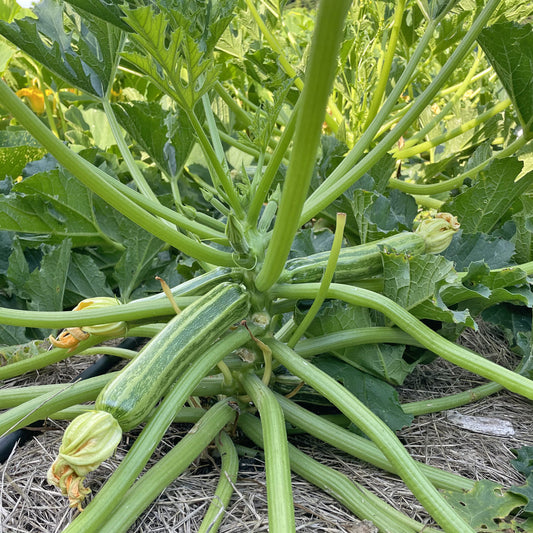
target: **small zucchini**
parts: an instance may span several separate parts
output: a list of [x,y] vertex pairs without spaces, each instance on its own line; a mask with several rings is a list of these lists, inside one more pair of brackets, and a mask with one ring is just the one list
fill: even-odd
[[[347,283],[369,278],[382,273],[382,266],[381,251],[383,247],[393,249],[398,252],[416,255],[426,252],[426,240],[422,235],[417,233],[405,232],[370,243],[341,249],[337,264],[333,281],[337,283]],[[317,253],[304,258],[296,258],[288,261],[279,281],[283,283],[299,283],[320,281],[326,268],[330,251]]]
[[222,283],[196,301],[171,320],[160,333],[156,335],[120,373],[117,377],[107,384],[96,399],[95,408],[112,414],[124,431],[131,429],[142,422],[186,366],[196,358],[233,324],[246,317],[250,307],[248,294],[242,286],[232,283]]

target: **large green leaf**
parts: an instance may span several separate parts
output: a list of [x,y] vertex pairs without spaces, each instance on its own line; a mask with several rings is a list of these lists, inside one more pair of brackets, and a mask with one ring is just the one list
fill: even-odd
[[400,304],[418,318],[445,322],[474,328],[474,322],[468,311],[449,309],[440,296],[439,289],[446,281],[453,282],[455,277],[452,263],[441,256],[425,254],[421,256],[409,256],[385,250],[382,254],[384,269],[384,285],[383,294]]
[[73,246],[93,245],[97,244],[104,245],[111,242],[99,229],[92,207],[92,193],[71,175],[60,169],[34,175],[15,185],[10,195],[0,197],[0,225],[2,229],[35,235],[35,239],[52,243],[58,242],[67,237],[72,239]]
[[451,284],[441,289],[440,294],[447,305],[458,305],[462,308],[468,308],[473,316],[477,315],[490,306],[503,302],[533,306],[533,296],[526,273],[519,269],[511,269],[499,271],[493,271],[483,262],[471,263],[466,275],[462,278],[460,283]]
[[153,236],[147,232],[138,230],[136,235],[132,235],[124,240],[125,251],[115,268],[114,274],[119,286],[121,298],[125,301],[129,299],[132,292],[140,283],[150,269],[155,258],[163,246],[163,242]]
[[486,263],[491,269],[495,269],[507,267],[512,264],[511,259],[515,251],[515,247],[513,243],[501,238],[494,236],[490,236],[484,233],[466,234],[459,230],[454,236],[450,245],[442,254],[444,257],[453,262],[457,271],[466,271],[471,263],[481,261]]
[[516,231],[512,240],[515,245],[516,250],[513,258],[518,264],[525,263],[533,260],[533,197],[524,194],[521,199],[522,205],[522,210],[512,216],[515,223]]
[[373,412],[378,416],[393,430],[398,430],[410,424],[414,416],[404,413],[401,407],[397,391],[390,385],[375,377],[360,371],[348,364],[331,357],[322,357],[313,359],[313,364],[340,382]]
[[[379,339],[376,339],[376,343],[367,345],[350,347],[331,352],[337,357],[354,367],[362,371],[373,375],[392,384],[401,384],[407,375],[411,372],[414,365],[409,363],[403,359],[404,345],[379,344]],[[368,309],[349,305],[343,302],[335,301],[325,301],[315,318],[306,332],[306,336],[312,337],[355,327],[367,327],[379,325],[384,325],[381,317],[373,317]],[[298,322],[303,318],[304,313],[297,308],[294,319]]]
[[473,186],[469,188],[448,202],[442,207],[443,211],[450,212],[457,216],[464,233],[489,233],[496,225],[501,218],[505,216],[511,206],[533,183],[533,172],[528,173],[515,182],[524,165],[515,157],[496,159],[479,174]]
[[[29,17],[13,21],[10,25],[0,20],[0,34],[72,86],[98,97],[104,96],[109,88],[114,71],[115,59],[121,45],[121,30],[91,15],[87,15],[82,19],[56,0],[42,0],[33,10],[38,19]],[[65,13],[68,17],[69,30],[65,30],[63,23]]]
[[69,307],[74,306],[83,299],[92,297],[103,296],[113,296],[113,293],[107,284],[105,276],[96,263],[90,256],[78,253],[72,253],[65,287],[64,302],[64,307]]
[[123,30],[127,31],[131,31],[131,29],[122,19],[123,13],[116,2],[110,2],[106,0],[64,0],[68,3],[109,23],[114,25]]
[[453,272],[453,264],[441,256],[432,255],[412,256],[385,250],[382,254],[384,269],[383,273],[384,281],[383,294],[401,305],[406,309],[412,309],[435,295],[437,285]]
[[171,19],[162,11],[157,12],[152,6],[145,6],[135,9],[124,9],[126,16],[125,20],[135,32],[129,37],[136,47],[135,51],[125,51],[123,56],[151,79],[154,84],[171,97],[184,109],[191,110],[205,92],[209,90],[217,80],[218,70],[213,66],[213,61],[202,52],[198,43],[183,27],[170,27]]
[[533,136],[533,75],[533,33],[531,24],[519,24],[515,22],[502,22],[486,28],[480,33],[478,40],[485,53],[512,101],[520,122],[527,137]]
[[22,289],[22,295],[28,300],[28,307],[33,310],[38,311],[58,311],[63,310],[63,299],[70,261],[71,243],[67,238],[61,245],[52,247],[47,245],[42,245],[43,256],[39,268],[32,271]]
[[117,103],[114,108],[119,123],[139,145],[156,163],[164,172],[173,177],[179,174],[185,163],[196,140],[191,124],[183,112],[174,112],[168,109],[164,109],[156,102]]

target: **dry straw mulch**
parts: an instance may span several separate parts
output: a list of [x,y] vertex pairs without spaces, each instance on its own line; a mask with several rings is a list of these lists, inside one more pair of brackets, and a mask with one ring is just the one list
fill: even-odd
[[[508,437],[499,437],[470,432],[451,424],[444,413],[419,416],[411,426],[399,432],[399,436],[416,459],[477,480],[485,478],[507,486],[524,483],[524,479],[509,465],[514,456],[511,450],[526,445],[533,445],[533,413],[530,402],[513,394],[502,392],[476,403],[457,409],[462,414],[496,417],[512,423],[516,434]],[[51,421],[48,431],[35,436],[33,440],[16,449],[0,471],[0,532],[59,532],[71,521],[75,513],[67,507],[65,499],[46,482],[46,472],[59,446],[65,423]],[[130,530],[131,533],[152,532],[195,532],[210,501],[219,476],[218,464],[207,455],[197,461],[156,500]],[[349,456],[308,436],[293,436],[291,441],[310,455],[367,487],[390,504],[422,522],[430,524],[430,519],[403,484],[395,477],[358,462]],[[297,528],[299,532],[374,533],[378,530],[369,522],[360,522],[334,500],[295,475],[293,481]],[[243,458],[235,492],[220,531],[225,533],[268,532],[264,469],[261,460]],[[403,401],[412,401],[445,395],[471,388],[484,381],[441,360],[437,360],[429,365],[419,367],[406,381],[400,392]],[[466,346],[507,367],[514,367],[518,359],[507,348],[495,329],[482,324],[479,332],[467,332],[460,341]],[[75,358],[37,373],[11,380],[5,386],[37,383],[66,382],[87,365],[87,360]],[[95,492],[113,471],[129,447],[136,433],[131,433],[124,438],[114,458],[108,461],[89,477],[89,485]],[[161,457],[188,428],[174,425],[162,441],[154,458]]]

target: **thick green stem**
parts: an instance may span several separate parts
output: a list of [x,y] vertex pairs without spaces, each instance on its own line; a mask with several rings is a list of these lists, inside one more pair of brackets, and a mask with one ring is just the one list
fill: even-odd
[[[71,384],[50,384],[48,385],[35,385],[16,387],[5,387],[0,390],[0,409],[7,409],[15,407],[40,397],[46,397],[43,395],[49,395],[51,396],[64,392],[68,394],[73,388],[67,389]],[[81,381],[78,383],[84,383],[84,386],[88,387],[87,392],[88,396],[87,401],[95,398],[90,397],[94,391],[98,391],[119,373],[112,372],[104,375],[98,376]]]
[[109,177],[102,171],[94,166],[64,145],[31,111],[11,90],[4,81],[0,80],[0,102],[28,131],[32,136],[56,158],[58,162],[73,174],[92,191],[125,216],[152,234],[176,248],[198,259],[214,264],[224,266],[233,266],[234,262],[231,253],[219,251],[183,235],[143,209],[115,188],[109,181]]
[[269,532],[274,533],[290,533],[295,531],[294,509],[287,438],[283,414],[279,405],[272,392],[255,374],[247,373],[240,376],[240,381],[258,409],[262,421],[265,456],[265,462],[269,524]]
[[436,126],[442,122],[455,105],[462,97],[470,85],[477,69],[482,55],[482,51],[480,48],[476,54],[474,62],[464,80],[453,94],[452,98],[448,101],[445,105],[426,125],[405,141],[404,148],[408,148],[414,145],[422,139]]
[[256,288],[263,293],[274,284],[279,276],[287,259],[294,236],[299,226],[299,219],[309,186],[315,162],[327,102],[336,72],[338,52],[343,33],[344,23],[351,2],[347,0],[339,0],[333,3],[324,0],[320,4],[311,46],[309,63],[307,68],[305,85],[301,95],[292,152],[283,188],[281,201],[272,236],[263,265],[256,280]]
[[136,519],[164,489],[184,472],[187,468],[202,452],[216,436],[224,426],[230,422],[235,416],[236,412],[230,405],[230,397],[219,402],[208,410],[189,432],[177,445],[145,473],[140,478],[127,492],[103,528],[106,533],[126,533]]
[[[533,381],[488,360],[442,337],[411,314],[401,306],[383,295],[357,287],[339,284],[332,284],[328,292],[328,297],[338,299],[354,305],[363,306],[379,311],[431,351],[452,363],[487,379],[500,384],[509,390],[533,400]],[[284,298],[313,298],[318,291],[319,285],[315,283],[309,283],[296,286],[280,285],[273,289],[274,295]]]
[[305,339],[297,343],[294,348],[297,353],[304,357],[310,357],[326,352],[364,344],[384,343],[405,344],[415,346],[423,346],[411,336],[398,328],[382,327],[364,327],[360,328],[348,329],[311,338]]
[[[305,205],[300,220],[301,226],[332,202],[352,185],[384,156],[419,116],[423,109],[428,105],[439,90],[449,78],[463,59],[469,52],[474,44],[477,37],[484,27],[501,0],[489,0],[484,8],[451,56],[428,87],[417,99],[392,131],[385,136],[371,152],[351,168],[347,168],[345,173],[335,172],[323,182],[321,186],[310,196]],[[347,157],[354,163],[358,158]]]
[[0,437],[15,430],[28,425],[35,421],[45,419],[51,414],[75,404],[87,401],[94,400],[103,386],[107,376],[99,376],[99,377],[61,386],[60,390],[55,390],[42,395],[10,409],[0,415]]
[[[318,462],[299,450],[289,443],[289,453],[292,470],[330,495],[361,519],[370,520],[383,531],[393,531],[397,533],[411,533],[422,530],[424,526],[399,512],[359,485],[353,482],[346,476]],[[244,414],[239,419],[239,425],[246,435],[258,445],[262,447],[261,423],[256,418],[249,414]],[[424,531],[435,531],[430,529],[424,529]]]
[[372,97],[364,129],[368,127],[374,118],[381,105],[386,88],[389,81],[389,76],[396,49],[397,42],[405,9],[405,0],[399,0],[396,4],[393,25],[386,51],[384,56],[381,70],[377,74],[378,82],[376,87],[372,94]]
[[[281,46],[274,35],[270,31],[267,26],[263,21],[254,4],[251,0],[245,0],[249,10],[271,48],[278,54],[278,61],[285,72],[289,77],[294,79],[294,84],[300,92],[304,90],[304,83],[286,57]],[[325,121],[332,131],[336,133],[339,127],[339,123],[343,120],[343,116],[332,99],[328,99],[328,104],[331,112],[335,115],[335,119],[324,111],[322,114],[322,120]]]
[[234,490],[234,486],[237,479],[239,464],[239,458],[235,447],[231,438],[225,431],[221,431],[215,441],[217,449],[221,457],[220,478],[212,501],[197,532],[200,533],[216,533],[224,516],[224,513],[230,502]]
[[222,189],[221,193],[225,195],[229,204],[238,217],[242,218],[243,212],[237,192],[229,176],[229,172],[226,172],[223,165],[219,159],[216,152],[205,133],[201,124],[192,110],[187,115],[192,125],[206,159],[210,168],[213,183],[218,183]]
[[327,374],[308,362],[282,343],[273,339],[266,342],[271,346],[275,358],[291,372],[299,377],[325,397],[341,411],[375,443],[395,468],[398,474],[428,512],[446,532],[451,533],[461,532],[468,533],[474,532],[444,499],[422,472],[395,435],[384,422],[338,382]]
[[[315,414],[283,396],[276,393],[276,397],[282,408],[286,419],[289,423],[301,428],[306,432],[323,441],[345,452],[362,461],[366,462],[383,470],[393,473],[397,473],[396,468],[374,443]],[[449,473],[438,468],[427,465],[419,462],[419,468],[427,477],[435,487],[448,490],[470,490],[474,485],[474,481],[455,474]]]
[[64,533],[95,533],[103,531],[102,527],[116,507],[120,504],[120,500],[142,470],[173,419],[177,411],[181,408],[202,378],[228,353],[237,348],[249,340],[249,332],[240,328],[218,342],[206,352],[192,365],[183,374],[160,404],[152,416],[128,453],[115,472],[83,512],[65,529]]
[[[0,323],[17,326],[29,327],[52,328],[80,327],[124,321],[138,321],[156,317],[160,317],[176,314],[171,303],[165,299],[146,299],[122,305],[91,310],[71,311],[39,311],[17,310],[9,308],[0,308]],[[180,308],[186,307],[199,297],[178,297],[176,301]]]
[[406,413],[412,414],[416,416],[423,414],[438,412],[462,406],[479,400],[502,390],[503,386],[497,383],[491,382],[462,392],[442,397],[432,399],[406,403],[402,403],[402,410]]
[[0,380],[4,380],[46,367],[75,355],[90,347],[103,341],[106,338],[93,335],[86,340],[82,341],[75,349],[59,348],[55,348],[38,354],[30,358],[19,361],[0,367]]

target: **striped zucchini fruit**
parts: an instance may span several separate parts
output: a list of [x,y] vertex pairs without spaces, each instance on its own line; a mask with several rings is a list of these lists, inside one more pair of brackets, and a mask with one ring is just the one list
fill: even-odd
[[196,359],[232,325],[246,317],[250,307],[248,294],[243,286],[232,283],[222,283],[185,309],[165,326],[118,375],[114,380],[107,384],[96,399],[95,408],[112,414],[124,431],[131,429],[143,421],[168,389],[176,380],[185,367]]

